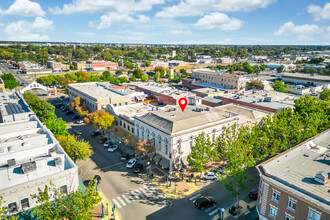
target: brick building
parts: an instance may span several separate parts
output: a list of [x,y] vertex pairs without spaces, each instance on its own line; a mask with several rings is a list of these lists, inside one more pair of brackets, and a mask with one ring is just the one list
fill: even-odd
[[325,220],[330,219],[330,202],[328,177],[330,172],[330,150],[329,146],[330,134],[330,129],[284,152],[260,164],[256,167],[260,175],[259,192],[257,207],[260,220],[269,219],[274,219],[297,220],[303,219],[312,220]]

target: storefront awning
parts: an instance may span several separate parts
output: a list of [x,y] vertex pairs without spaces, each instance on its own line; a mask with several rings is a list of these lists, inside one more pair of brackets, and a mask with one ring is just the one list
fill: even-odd
[[155,152],[151,152],[153,153],[148,154],[149,159],[152,160],[156,153]]
[[170,161],[167,159],[163,157],[160,161],[159,164],[162,168],[163,169],[165,169],[169,168],[170,164]]
[[157,154],[153,157],[153,161],[157,164],[158,164],[162,157],[160,154],[156,153]]

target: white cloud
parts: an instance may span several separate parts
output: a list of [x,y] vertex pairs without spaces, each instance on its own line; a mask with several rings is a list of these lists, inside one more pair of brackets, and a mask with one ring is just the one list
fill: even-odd
[[13,22],[6,26],[5,30],[4,28],[4,33],[8,35],[8,39],[10,40],[17,41],[46,41],[50,40],[49,36],[47,35],[42,35],[39,33],[34,33],[37,32],[45,32],[45,31],[53,29],[53,21],[47,20],[40,17],[36,17],[34,21],[35,22],[30,22],[23,20],[15,22]]
[[297,39],[300,40],[311,40],[310,36],[312,35],[321,33],[321,31],[320,27],[314,24],[295,25],[293,22],[286,22],[275,32],[273,33],[278,36],[293,35],[297,35]]
[[114,12],[127,14],[131,14],[135,12],[148,11],[152,9],[153,5],[166,3],[165,0],[142,0],[138,1],[134,0],[124,0],[126,1],[118,0],[74,0],[70,3],[64,4],[62,8],[58,7],[48,9],[53,14],[70,14],[82,12],[92,13],[97,12]]
[[46,13],[41,7],[39,3],[30,1],[28,0],[17,0],[6,10],[2,12],[5,14],[30,17],[40,16],[44,16]]
[[167,17],[190,16],[200,16],[204,14],[204,13],[208,13],[214,11],[220,11],[224,12],[233,11],[250,11],[259,8],[265,8],[270,4],[275,2],[278,0],[202,0],[204,1],[198,0],[182,0],[179,4],[168,7],[163,8],[163,11],[156,13],[156,17]]
[[168,34],[173,35],[191,35],[192,33],[190,30],[176,29],[172,30],[171,29],[168,33]]
[[102,29],[111,27],[112,24],[117,23],[123,24],[128,23],[142,23],[147,22],[151,19],[150,18],[144,15],[139,15],[135,16],[138,17],[135,19],[129,15],[125,14],[111,13],[107,13],[109,14],[103,15],[100,18],[100,22],[97,26],[97,29]]
[[330,3],[326,3],[323,9],[321,6],[315,5],[309,5],[307,8],[309,13],[313,15],[315,20],[318,21],[322,19],[330,19]]
[[235,18],[229,18],[226,14],[217,12],[214,12],[199,19],[196,24],[200,29],[207,29],[205,30],[218,29],[227,31],[232,31],[240,29],[243,23],[244,22],[240,20]]

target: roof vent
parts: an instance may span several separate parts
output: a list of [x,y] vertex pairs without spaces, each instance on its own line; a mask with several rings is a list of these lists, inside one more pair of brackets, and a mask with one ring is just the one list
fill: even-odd
[[62,163],[62,159],[59,157],[58,157],[54,159],[55,163],[55,165],[61,165]]
[[16,163],[15,159],[9,159],[11,160],[7,160],[8,166],[10,167],[16,165]]
[[54,148],[50,149],[49,148],[49,152],[50,156],[53,156],[56,152]]
[[22,173],[24,174],[28,173],[32,171],[35,171],[37,167],[36,164],[36,162],[34,161],[30,162],[28,162],[21,164],[20,168],[21,168]]
[[323,185],[327,183],[328,181],[328,176],[326,172],[322,171],[318,172],[315,176],[314,180],[319,183],[323,184]]

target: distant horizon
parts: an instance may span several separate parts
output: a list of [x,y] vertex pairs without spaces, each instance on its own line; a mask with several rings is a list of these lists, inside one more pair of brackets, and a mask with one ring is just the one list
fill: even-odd
[[292,0],[288,1],[270,0],[175,0],[90,0],[61,0],[53,1],[31,0],[12,0],[10,1],[2,1],[0,7],[0,41],[57,42],[92,42],[96,43],[115,42],[119,44],[194,45],[318,45],[330,45],[330,0]]

